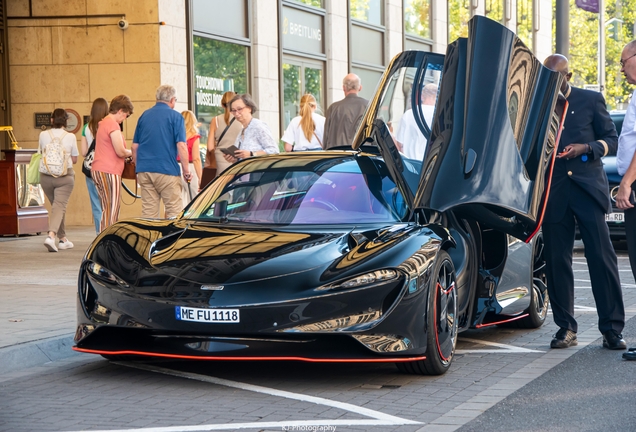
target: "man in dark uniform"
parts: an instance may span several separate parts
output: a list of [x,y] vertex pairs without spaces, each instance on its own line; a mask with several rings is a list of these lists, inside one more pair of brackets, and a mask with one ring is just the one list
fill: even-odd
[[566,348],[577,344],[577,323],[574,317],[574,283],[572,259],[576,220],[584,244],[593,293],[599,318],[598,327],[603,336],[603,347],[610,349],[626,349],[626,344],[621,335],[624,325],[625,315],[616,257],[610,238],[605,216],[611,209],[607,178],[600,158],[610,153],[615,154],[617,146],[617,134],[601,93],[572,87],[568,82],[571,77],[567,57],[554,53],[543,62],[545,66],[560,73],[565,77],[561,90],[569,104],[555,162],[550,193],[543,224],[547,277],[551,306],[555,323],[560,327],[551,343],[551,348]]

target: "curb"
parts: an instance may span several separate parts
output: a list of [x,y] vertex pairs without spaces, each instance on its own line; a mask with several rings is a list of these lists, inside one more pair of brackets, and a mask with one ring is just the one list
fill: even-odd
[[11,346],[0,348],[0,363],[2,366],[2,373],[13,372],[18,370],[40,365],[48,362],[55,361],[80,354],[70,348],[74,345],[72,334]]

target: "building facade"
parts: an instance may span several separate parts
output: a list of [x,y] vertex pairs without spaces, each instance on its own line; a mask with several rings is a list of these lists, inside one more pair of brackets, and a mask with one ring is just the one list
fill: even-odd
[[[221,112],[220,99],[225,90],[252,94],[259,108],[258,117],[269,125],[275,137],[279,138],[292,117],[297,116],[301,94],[313,93],[323,111],[333,102],[342,99],[342,78],[351,71],[362,78],[362,96],[371,97],[382,72],[393,56],[407,48],[443,53],[450,40],[466,35],[468,19],[476,14],[488,16],[515,31],[540,59],[550,54],[552,47],[552,0],[178,0],[0,0],[2,14],[0,34],[1,123],[13,126],[21,148],[36,148],[40,131],[37,118],[61,106],[71,113],[69,128],[80,139],[82,125],[95,98],[103,97],[109,100],[119,94],[128,94],[134,103],[136,113],[124,122],[124,134],[130,147],[137,118],[146,109],[154,105],[155,91],[160,84],[174,84],[178,93],[177,110],[192,109],[202,123],[201,132],[205,141],[209,120]],[[67,212],[67,225],[88,225],[92,224],[88,194],[78,166],[76,184]],[[123,194],[122,218],[138,216],[141,212],[139,203]],[[9,148],[4,135],[0,147]]]

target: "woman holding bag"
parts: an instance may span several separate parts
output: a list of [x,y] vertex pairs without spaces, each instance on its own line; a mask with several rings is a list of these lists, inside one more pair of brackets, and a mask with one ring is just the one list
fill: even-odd
[[82,165],[82,171],[85,175],[86,183],[91,205],[96,234],[99,234],[102,210],[99,196],[91,174],[91,168],[95,150],[96,143],[94,137],[96,136],[99,122],[109,114],[108,102],[103,98],[98,98],[93,101],[89,122],[83,127],[80,149],[82,155],[85,159]]
[[[51,214],[49,220],[49,228],[48,235],[44,242],[44,246],[51,252],[58,252],[58,249],[69,249],[74,247],[73,243],[68,240],[66,236],[64,219],[69,198],[74,187],[75,178],[73,168],[73,164],[77,162],[78,151],[76,137],[64,130],[67,124],[68,113],[63,109],[58,108],[53,111],[51,118],[52,129],[40,132],[39,143],[39,150],[43,155],[40,166],[40,184],[51,205]],[[62,148],[64,169],[57,175],[52,173],[53,169],[47,162],[47,150],[55,147]],[[55,241],[56,235],[60,243],[56,246]],[[48,146],[53,143],[60,144]]]
[[125,159],[132,156],[132,151],[126,147],[126,143],[119,125],[133,113],[133,105],[129,97],[125,95],[119,95],[112,99],[109,108],[109,114],[99,122],[96,137],[95,156],[91,169],[91,173],[100,199],[102,210],[100,226],[101,231],[118,221],[120,208],[120,188],[122,172],[124,168]]
[[[233,92],[227,92],[222,96],[221,103],[225,111],[224,114],[218,115],[211,120],[208,138],[207,147],[206,166],[209,166],[209,156],[213,155],[216,162],[217,170],[216,174],[217,176],[232,164],[224,158],[224,154],[220,149],[226,148],[234,144],[242,129],[242,125],[230,115],[229,103],[236,94]],[[202,184],[201,189],[206,185]]]
[[[200,182],[202,175],[202,167],[199,150],[200,136],[199,131],[196,125],[197,121],[193,111],[187,110],[181,113],[184,120],[189,161],[189,170],[192,175],[189,183],[181,175],[182,197],[184,207],[191,201],[193,197],[197,195]],[[180,161],[179,155],[176,161]]]

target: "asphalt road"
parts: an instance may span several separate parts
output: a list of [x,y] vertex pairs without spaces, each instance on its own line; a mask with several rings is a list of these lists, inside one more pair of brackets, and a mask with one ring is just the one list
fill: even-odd
[[[531,382],[463,427],[458,431],[467,432],[500,431],[505,432],[526,431],[636,431],[636,361],[624,361],[621,357],[622,351],[610,351],[595,345],[589,345],[565,361]],[[636,319],[629,320],[624,331],[624,335],[636,335]]]

